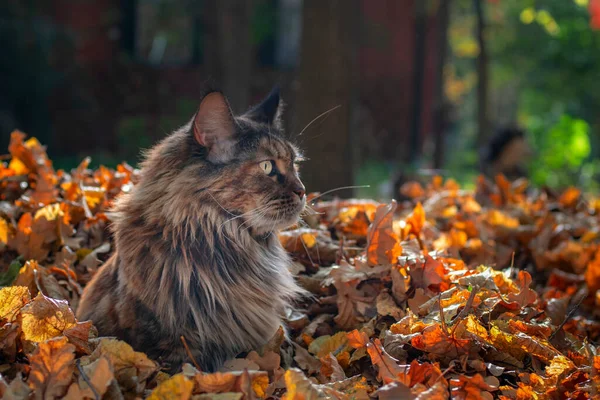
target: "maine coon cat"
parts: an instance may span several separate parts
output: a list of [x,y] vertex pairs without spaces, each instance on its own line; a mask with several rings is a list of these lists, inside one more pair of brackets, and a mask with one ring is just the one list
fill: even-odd
[[281,325],[284,312],[296,296],[303,293],[288,270],[289,258],[279,242],[276,231],[296,223],[305,205],[305,189],[299,178],[296,165],[300,157],[298,150],[282,136],[280,96],[276,89],[262,103],[240,116],[233,116],[224,94],[209,90],[203,97],[196,114],[188,124],[165,138],[148,152],[141,168],[141,179],[131,192],[123,195],[116,202],[112,216],[116,250],[85,289],[77,314],[80,320],[92,320],[102,336],[117,336],[155,359],[164,361],[174,370],[189,358],[179,337],[184,337],[195,359],[204,371],[214,371],[225,361],[241,352],[260,347],[272,337]]

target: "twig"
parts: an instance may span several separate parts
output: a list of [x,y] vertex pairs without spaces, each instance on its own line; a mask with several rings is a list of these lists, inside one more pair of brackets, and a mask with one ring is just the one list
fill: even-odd
[[574,307],[569,311],[564,320],[557,328],[549,337],[549,341],[553,339],[562,329],[567,322],[572,318],[575,312],[579,307],[587,296],[587,289],[584,289],[580,296],[580,297]]
[[[479,287],[473,287],[470,294],[465,306],[457,316],[454,321],[460,322],[466,315],[470,310],[471,309],[476,295],[479,290]],[[454,326],[452,333],[454,333],[455,330],[458,326],[458,324]]]
[[186,340],[183,335],[179,337],[180,338],[182,342],[188,356],[191,360],[194,365],[198,371],[202,372],[202,370],[199,366],[191,352],[189,348]]
[[83,380],[86,382],[90,389],[93,393],[96,400],[100,400],[101,398],[99,394],[96,390],[87,376],[80,363],[80,359],[76,359],[76,365]]

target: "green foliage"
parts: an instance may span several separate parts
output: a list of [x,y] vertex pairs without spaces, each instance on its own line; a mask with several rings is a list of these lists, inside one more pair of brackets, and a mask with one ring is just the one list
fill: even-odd
[[0,287],[4,287],[12,285],[18,274],[20,269],[23,264],[23,258],[24,257],[20,256],[12,261],[8,268],[5,272],[0,273]]
[[[596,178],[600,172],[600,118],[597,111],[600,107],[600,83],[598,66],[600,62],[600,32],[591,29],[586,0],[503,0],[486,4],[488,27],[486,39],[490,56],[491,81],[490,85],[492,102],[506,106],[493,110],[499,113],[491,116],[493,123],[517,122],[528,130],[535,154],[529,165],[533,183],[563,186],[575,184],[587,190],[597,190]],[[469,86],[467,77],[475,71],[473,60],[480,50],[474,47],[474,15],[471,0],[456,0],[450,30],[452,61],[447,94],[459,107],[458,133],[450,142],[448,170],[459,178],[475,165],[470,160],[474,131],[472,125],[477,107],[474,88]]]
[[[532,163],[532,181],[538,185],[548,184],[552,186],[565,186],[576,184],[592,189],[595,185],[593,179],[594,175],[599,172],[595,162],[588,161],[591,152],[590,133],[590,125],[585,121],[565,114],[560,116],[559,121],[548,127],[548,122],[540,118],[531,117],[527,127],[532,136],[535,147],[538,151]],[[586,173],[582,174],[583,169]]]

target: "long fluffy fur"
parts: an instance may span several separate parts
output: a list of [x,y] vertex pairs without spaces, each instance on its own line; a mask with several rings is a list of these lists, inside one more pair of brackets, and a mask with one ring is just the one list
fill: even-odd
[[[112,214],[116,251],[87,286],[78,310],[78,318],[93,321],[101,334],[121,338],[153,358],[162,360],[175,369],[188,359],[179,337],[184,337],[203,370],[212,371],[237,354],[263,345],[280,327],[285,310],[294,298],[303,293],[288,270],[289,258],[273,232],[256,236],[248,226],[248,221],[220,204],[224,196],[235,197],[240,202],[246,201],[239,175],[229,174],[227,165],[218,168],[210,163],[199,161],[202,157],[190,134],[191,123],[162,141],[149,152],[141,169],[141,180],[131,192],[119,198]],[[285,141],[277,139],[275,145],[280,149],[292,148]],[[260,218],[260,209],[255,216]]]

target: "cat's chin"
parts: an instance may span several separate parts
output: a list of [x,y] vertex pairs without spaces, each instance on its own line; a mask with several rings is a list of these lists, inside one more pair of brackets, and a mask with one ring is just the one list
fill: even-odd
[[260,235],[267,234],[280,231],[290,227],[298,223],[300,217],[300,213],[296,213],[287,217],[281,217],[276,220],[266,221],[258,226],[254,226],[253,230],[255,234]]

